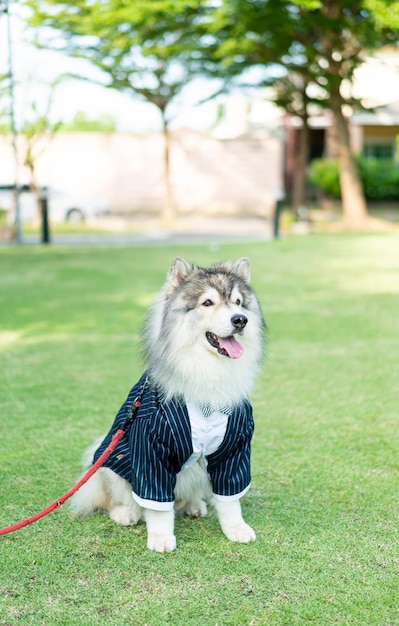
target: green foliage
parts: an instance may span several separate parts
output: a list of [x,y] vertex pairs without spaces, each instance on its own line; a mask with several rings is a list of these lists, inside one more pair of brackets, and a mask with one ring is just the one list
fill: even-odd
[[[213,45],[204,50],[205,58],[210,56],[215,66],[215,73],[222,71],[231,79],[244,80],[256,76],[257,83],[272,84],[276,87],[276,101],[288,112],[300,116],[305,124],[309,113],[308,106],[316,104],[318,108],[327,108],[331,110],[336,124],[336,139],[340,154],[347,155],[347,160],[352,161],[347,120],[343,113],[344,106],[359,104],[349,88],[355,72],[366,56],[383,46],[397,43],[399,23],[399,4],[381,0],[372,1],[368,4],[363,0],[258,0],[251,2],[244,0],[222,0],[216,6],[213,18]],[[349,202],[349,189],[361,189],[353,163],[344,163],[343,158],[340,165],[350,173],[344,180],[347,186],[343,191],[343,211],[348,223],[359,223],[366,218],[366,206],[360,190],[355,202]],[[381,21],[381,12],[375,13],[377,5],[391,8],[397,19]],[[296,173],[297,181],[305,176],[304,167],[298,167]]]
[[57,130],[60,132],[93,132],[112,133],[116,131],[117,127],[116,120],[110,115],[102,113],[98,119],[89,119],[85,113],[81,111],[76,113],[74,117],[70,122],[62,123],[59,126]]
[[[360,157],[356,159],[363,188],[367,199],[374,200],[396,200],[399,196],[399,164],[391,160],[379,159],[367,159]],[[339,170],[338,161],[335,159],[315,159],[311,164],[309,174],[309,179],[315,186],[320,188],[328,196],[335,199],[340,198],[341,194],[340,189]]]
[[243,500],[244,516],[257,531],[258,541],[250,545],[235,545],[223,537],[214,514],[200,520],[177,519],[178,550],[165,556],[146,551],[144,525],[124,529],[100,514],[81,521],[74,518],[67,505],[24,530],[0,538],[0,625],[49,626],[121,625],[212,626],[394,625],[398,620],[398,455],[399,441],[397,412],[399,333],[398,236],[385,235],[356,236],[346,235],[283,239],[275,243],[208,246],[79,247],[0,247],[1,282],[0,377],[0,501],[1,527],[36,513],[71,487],[79,475],[82,450],[108,428],[131,385],[142,372],[138,335],[148,306],[162,283],[172,257],[177,254],[203,265],[250,254],[253,283],[263,306],[268,326],[267,360],[252,396],[256,426],[252,455],[252,489]]
[[31,12],[30,23],[36,30],[37,40],[43,45],[50,45],[55,36],[57,46],[71,54],[88,59],[104,73],[108,86],[121,90],[132,91],[150,101],[163,111],[184,87],[193,73],[203,72],[226,81],[238,76],[254,66],[266,69],[261,80],[273,80],[275,76],[270,70],[276,65],[284,68],[287,75],[293,72],[300,75],[305,84],[317,83],[319,96],[313,96],[322,106],[329,105],[330,94],[344,79],[351,80],[354,70],[363,60],[365,52],[396,40],[396,21],[392,19],[382,27],[383,16],[388,9],[391,18],[399,16],[399,3],[389,3],[382,0],[340,0],[334,3],[318,0],[263,0],[255,2],[244,0],[223,0],[217,3],[197,0],[160,1],[138,0],[130,5],[111,0],[73,3],[68,0],[24,0]]
[[365,191],[366,197],[372,200],[397,200],[399,197],[399,164],[387,159],[369,159],[359,158],[357,161],[363,186]]
[[173,107],[178,105],[178,97],[186,87],[198,65],[197,52],[198,23],[201,27],[207,6],[197,0],[136,0],[132,2],[122,2],[114,0],[94,0],[90,2],[63,0],[44,0],[38,4],[35,0],[24,0],[30,11],[29,23],[36,29],[36,39],[39,45],[51,47],[55,40],[57,49],[87,60],[101,72],[97,80],[103,85],[141,98],[157,107],[160,114],[165,143],[164,158],[164,175],[165,191],[163,213],[165,219],[173,219],[175,203],[171,193],[168,125],[176,111]]
[[51,46],[56,38],[58,48],[78,57],[85,58],[100,70],[106,82],[106,86],[139,96],[158,107],[165,122],[169,106],[187,84],[190,77],[188,60],[195,47],[191,42],[193,29],[204,10],[199,2],[192,0],[137,0],[133,3],[124,3],[107,0],[88,2],[71,2],[67,0],[48,0],[38,3],[34,0],[26,0],[25,3],[30,10],[29,24],[36,29],[36,40],[42,45]]
[[391,29],[399,29],[399,0],[365,0],[364,4],[366,9],[372,14],[378,28],[382,29],[386,28]]
[[337,159],[331,159],[323,158],[321,159],[315,159],[311,162],[309,170],[309,179],[311,183],[322,190],[329,198],[337,199],[341,197],[340,183],[339,178],[339,165]]
[[[303,82],[313,87],[317,84],[318,90],[309,90],[309,95],[322,106],[331,106],[331,96],[344,79],[351,81],[355,70],[363,61],[365,52],[371,52],[383,45],[396,42],[399,25],[399,3],[380,0],[340,0],[334,3],[323,0],[266,0],[255,2],[244,0],[223,0],[215,11],[213,21],[218,25],[214,32],[216,49],[213,53],[214,63],[220,62],[225,70],[236,76],[253,67],[267,67],[262,79],[273,83],[277,75],[272,71],[272,64],[279,64],[287,73],[299,74],[302,78],[300,90]],[[376,9],[385,6],[396,20],[384,23],[384,29],[379,25],[381,12]]]
[[254,66],[266,69],[259,82],[274,80],[273,66],[279,65],[288,75],[292,72],[302,77],[301,85],[318,85],[317,93],[313,88],[313,98],[323,106],[329,106],[332,93],[336,95],[343,80],[351,80],[355,69],[363,61],[365,52],[396,41],[399,24],[399,2],[387,0],[339,0],[333,3],[326,0],[223,0],[219,2],[194,0],[138,0],[130,4],[106,0],[89,2],[64,0],[24,0],[31,12],[30,23],[36,30],[39,43],[50,45],[49,33],[56,38],[56,45],[71,54],[86,58],[100,68],[108,80],[108,85],[117,89],[132,91],[152,102],[163,111],[184,87],[193,72],[203,72],[223,80],[233,79]]

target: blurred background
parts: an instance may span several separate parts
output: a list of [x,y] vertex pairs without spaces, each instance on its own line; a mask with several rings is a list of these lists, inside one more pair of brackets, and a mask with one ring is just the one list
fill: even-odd
[[26,224],[37,226],[41,220],[41,198],[46,197],[50,222],[126,228],[153,219],[162,227],[183,221],[218,218],[254,220],[255,228],[268,228],[279,204],[285,229],[340,223],[343,228],[360,229],[370,227],[370,216],[394,226],[398,220],[399,176],[398,149],[399,119],[399,2],[305,0],[289,2],[281,0],[137,1],[22,1],[0,0],[0,210],[3,239],[19,239]]

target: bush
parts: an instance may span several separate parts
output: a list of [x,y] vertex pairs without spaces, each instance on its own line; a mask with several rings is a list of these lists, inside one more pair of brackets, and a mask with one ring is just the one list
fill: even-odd
[[[361,180],[366,198],[370,200],[399,200],[399,165],[391,160],[387,159],[366,159],[358,156],[356,160],[358,166]],[[315,159],[310,165],[309,179],[314,185],[324,191],[325,194],[331,198],[336,199],[341,198],[340,189],[338,161],[335,159]]]
[[359,158],[357,161],[362,182],[366,197],[372,200],[399,200],[399,164],[387,159],[384,160]]
[[309,174],[309,179],[312,184],[319,188],[329,197],[335,199],[339,199],[341,196],[340,189],[339,172],[338,161],[335,159],[315,159],[311,162]]

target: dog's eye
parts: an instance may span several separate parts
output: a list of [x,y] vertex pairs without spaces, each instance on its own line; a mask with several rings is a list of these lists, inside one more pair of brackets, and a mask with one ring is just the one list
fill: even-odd
[[240,304],[241,306],[241,300],[238,298],[237,297],[235,304],[239,306]]
[[209,307],[209,306],[213,306],[214,303],[209,299],[206,299],[202,304],[202,306]]

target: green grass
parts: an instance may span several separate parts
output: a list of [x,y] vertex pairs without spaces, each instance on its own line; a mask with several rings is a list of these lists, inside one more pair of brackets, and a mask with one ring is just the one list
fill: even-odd
[[36,513],[71,487],[80,471],[80,456],[87,445],[108,428],[125,395],[142,371],[138,339],[143,317],[150,301],[162,283],[172,256],[178,253],[200,264],[246,255],[251,256],[253,283],[262,304],[268,325],[267,359],[253,396],[256,425],[252,457],[253,485],[243,502],[245,518],[257,531],[258,541],[250,545],[233,545],[221,534],[214,513],[201,520],[177,520],[178,550],[165,556],[146,551],[144,526],[123,529],[101,515],[83,521],[75,519],[67,505],[26,529],[0,538],[0,625],[198,626],[329,624],[385,626],[399,625],[398,489],[399,483],[399,236],[375,235],[314,236],[248,245],[147,247],[115,248],[12,247],[0,249],[0,527]]
[[[90,234],[102,234],[107,231],[102,227],[95,223],[79,222],[75,223],[63,222],[61,223],[49,223],[50,239],[53,235]],[[42,231],[42,225],[37,225],[30,223],[23,223],[22,228],[22,235],[37,235],[39,239],[41,239]]]

